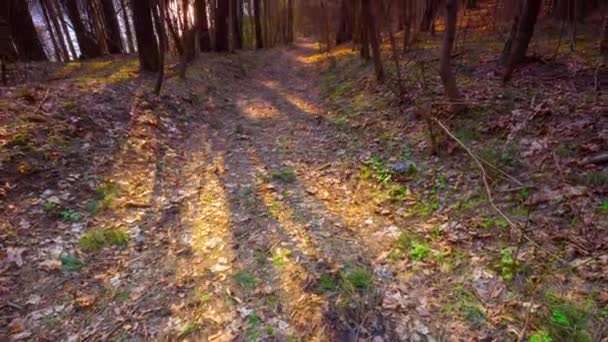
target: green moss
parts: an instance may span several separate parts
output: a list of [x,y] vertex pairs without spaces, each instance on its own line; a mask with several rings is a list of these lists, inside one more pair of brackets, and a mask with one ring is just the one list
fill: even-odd
[[336,283],[329,273],[325,273],[320,276],[319,281],[318,287],[321,292],[331,292],[335,290],[336,290]]
[[272,175],[272,179],[282,181],[280,182],[288,183],[292,183],[296,180],[296,176],[294,170],[290,168],[286,168],[288,169],[278,170],[273,172]]

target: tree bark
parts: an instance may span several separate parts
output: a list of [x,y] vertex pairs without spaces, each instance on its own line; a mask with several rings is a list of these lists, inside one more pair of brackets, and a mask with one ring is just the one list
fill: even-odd
[[440,5],[440,0],[425,0],[425,8],[422,19],[420,29],[422,32],[433,31],[434,22]]
[[261,49],[264,47],[261,22],[261,16],[260,1],[262,0],[253,0],[254,14],[255,37],[256,43],[256,49]]
[[46,8],[49,20],[53,27],[54,32],[56,41],[63,61],[69,61],[70,59],[65,40],[60,27],[59,21],[53,7],[52,0],[44,0],[44,5]]
[[369,40],[369,35],[368,33],[369,29],[368,18],[365,12],[363,4],[365,0],[361,0],[361,14],[360,33],[361,49],[360,54],[363,59],[368,60],[370,59]]
[[158,74],[156,82],[154,91],[157,96],[160,95],[162,85],[164,78],[164,64],[165,54],[166,36],[164,27],[165,19],[165,7],[164,0],[155,0],[156,4],[153,5],[152,10],[152,14],[157,32],[159,37],[158,52],[158,57],[159,63]]
[[519,25],[523,2],[525,0],[518,0],[517,7],[509,35],[505,44],[499,60],[501,64],[505,66],[508,64],[509,58],[511,54],[513,42],[515,39]]
[[503,81],[507,82],[510,79],[516,65],[517,65],[524,61],[530,41],[534,33],[534,29],[541,6],[543,0],[525,0],[522,8],[522,12],[513,44],[507,65],[507,69]]
[[446,28],[443,39],[440,56],[440,74],[445,90],[446,94],[451,101],[458,101],[461,97],[455,78],[452,72],[450,63],[451,59],[451,54],[456,34],[456,30],[458,6],[458,0],[447,0],[445,8],[446,8]]
[[125,0],[120,0],[121,7],[122,11],[122,18],[124,23],[127,40],[127,43],[125,49],[126,51],[128,48],[128,52],[132,53],[136,52],[135,47],[133,41],[133,36],[130,22],[126,4],[125,5]]
[[364,14],[366,18],[367,30],[369,39],[373,54],[373,60],[375,69],[376,77],[379,82],[384,82],[384,72],[382,63],[381,59],[379,42],[378,33],[376,25],[376,19],[374,14],[370,5],[370,0],[362,0],[362,9]]
[[78,57],[91,58],[99,57],[101,54],[101,50],[93,38],[91,38],[93,34],[85,29],[77,4],[77,0],[63,0],[63,4],[70,20],[79,46],[81,55]]
[[78,57],[69,31],[68,28],[62,8],[63,7],[56,3],[55,4],[55,0],[52,3],[53,9],[59,18],[62,28],[66,38],[68,47],[73,59],[77,59]]
[[207,15],[207,4],[206,0],[195,0],[196,23],[198,27],[199,33],[199,47],[201,52],[205,52],[210,51],[211,47],[210,36]]
[[40,4],[42,9],[43,15],[45,21],[45,25],[48,31],[49,35],[53,48],[56,60],[60,63],[63,59],[63,57],[59,47],[58,41],[52,26],[50,17],[46,1],[41,0]]
[[158,50],[158,44],[154,32],[152,17],[152,5],[151,0],[132,0],[132,9],[135,31],[136,36],[141,69],[147,71],[159,71],[160,65]]
[[608,64],[608,14],[604,14],[603,26],[603,30],[602,39],[600,43],[600,51],[603,57],[603,62],[604,64]]
[[101,4],[103,13],[105,33],[106,44],[108,48],[109,54],[119,54],[123,52],[123,46],[121,37],[120,28],[113,3],[113,0],[101,0]]
[[350,12],[348,4],[348,0],[342,0],[341,5],[340,17],[339,22],[338,28],[336,34],[336,46],[346,42],[352,40],[352,21],[350,16]]
[[[294,42],[294,0],[287,0],[287,43],[290,44]],[[351,30],[351,40],[352,38],[352,28]]]
[[8,13],[6,19],[9,25],[12,39],[17,49],[19,59],[23,61],[40,61],[48,59],[45,53],[33,22],[27,1],[21,0],[2,0],[3,4],[1,6],[6,6],[6,13]]
[[230,13],[229,12],[229,4],[228,0],[220,0],[217,4],[215,20],[216,35],[215,44],[215,51],[222,52],[229,51],[229,27],[228,22]]
[[242,49],[243,45],[242,23],[241,22],[240,13],[242,10],[242,2],[239,0],[232,0],[230,7],[231,15],[232,30],[234,39],[234,49]]

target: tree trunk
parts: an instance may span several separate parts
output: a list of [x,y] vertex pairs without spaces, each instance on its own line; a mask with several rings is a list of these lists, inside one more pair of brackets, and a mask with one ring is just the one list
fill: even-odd
[[133,37],[131,29],[131,26],[128,13],[127,11],[127,7],[125,3],[125,0],[120,0],[121,7],[122,13],[122,17],[124,24],[125,30],[126,32],[127,42],[125,50],[129,49],[128,50],[128,52],[132,53],[136,52],[135,47],[133,41]]
[[600,43],[600,51],[603,57],[603,62],[604,64],[608,64],[608,14],[604,14],[603,26],[603,30],[602,39]]
[[458,6],[458,0],[446,0],[446,28],[443,39],[440,56],[440,74],[445,90],[446,94],[451,101],[458,101],[461,97],[460,93],[457,86],[455,78],[452,72],[450,62],[452,49],[456,34],[456,30]]
[[176,20],[175,21],[169,13],[166,18],[168,29],[174,43],[175,48],[181,57],[184,53],[182,42],[177,29],[176,26],[178,26],[179,19]]
[[[294,41],[294,0],[287,0],[287,43],[292,44]],[[351,31],[351,40],[352,38],[352,29]]]
[[159,63],[158,74],[156,83],[154,91],[157,96],[161,94],[160,93],[164,77],[164,60],[165,54],[166,36],[164,27],[165,19],[165,7],[164,0],[155,0],[156,4],[153,5],[152,10],[152,14],[159,39],[158,49]]
[[501,64],[505,66],[508,64],[509,58],[511,54],[513,42],[515,39],[519,25],[521,14],[523,2],[525,0],[518,0],[517,7],[509,35],[506,42],[502,52],[499,60]]
[[530,41],[533,35],[534,29],[541,6],[543,0],[525,0],[522,8],[522,12],[513,44],[507,65],[507,69],[503,81],[507,82],[510,78],[515,67],[517,65],[524,61],[529,44]]
[[121,36],[120,29],[115,9],[113,4],[113,0],[101,0],[101,4],[103,13],[105,33],[106,45],[108,46],[108,50],[110,54],[119,54],[123,52],[123,46]]
[[217,4],[215,20],[215,26],[216,30],[215,35],[215,51],[222,52],[229,51],[229,27],[228,22],[230,13],[229,12],[229,4],[228,0],[220,0]]
[[262,0],[253,0],[254,14],[255,37],[256,43],[256,49],[261,49],[264,47],[262,35],[261,16],[260,1]]
[[68,28],[65,18],[65,16],[60,5],[55,3],[55,1],[52,1],[53,10],[59,18],[64,33],[66,38],[68,47],[73,59],[77,59],[78,57],[69,31]]
[[158,44],[154,33],[154,29],[152,19],[152,7],[151,0],[132,0],[132,11],[133,15],[135,32],[137,40],[138,51],[140,62],[140,67],[146,71],[159,71],[160,65],[158,50]]
[[[363,59],[368,60],[370,59],[369,42],[368,25],[369,27],[367,16],[362,5],[360,11],[361,22],[360,25],[360,33],[361,49],[360,54]],[[361,0],[361,5],[364,1],[366,0]]]
[[341,5],[339,24],[336,34],[336,46],[346,42],[352,40],[352,22],[351,18],[348,4],[348,0],[342,0]]
[[62,54],[59,47],[55,33],[52,26],[50,17],[46,1],[42,1],[40,2],[46,27],[48,31],[49,35],[53,48],[56,60],[60,63],[62,60]]
[[207,5],[206,0],[195,0],[196,24],[198,28],[199,32],[199,47],[202,52],[210,51],[211,47],[210,36],[207,15]]
[[234,41],[234,49],[242,49],[243,45],[243,41],[242,28],[241,22],[240,13],[242,9],[242,2],[239,0],[232,0],[230,5],[232,29]]
[[72,24],[72,27],[76,35],[77,41],[80,48],[80,56],[77,57],[92,58],[98,57],[102,54],[100,48],[92,37],[92,33],[87,31],[82,21],[80,13],[78,9],[77,0],[64,0],[63,3],[69,18]]
[[63,61],[69,61],[70,59],[65,40],[60,27],[59,21],[55,12],[52,4],[52,0],[44,0],[44,4],[46,8],[49,18],[54,30],[55,36]]
[[17,49],[19,59],[23,61],[40,61],[48,59],[45,53],[35,27],[33,23],[31,14],[27,2],[23,0],[2,0],[1,2],[6,2],[2,6],[6,6],[8,14],[6,18],[9,26],[12,39]]
[[384,74],[383,67],[381,59],[379,42],[375,16],[370,5],[370,0],[362,0],[362,11],[366,18],[367,30],[370,43],[372,48],[374,65],[375,69],[376,77],[379,82],[384,82]]
[[412,10],[413,0],[402,0],[401,3],[402,8],[403,24],[403,52],[407,51],[408,47],[409,47],[410,37],[413,9]]
[[440,0],[425,0],[425,7],[421,23],[420,30],[424,32],[431,31],[431,33],[434,29],[434,23],[440,4]]

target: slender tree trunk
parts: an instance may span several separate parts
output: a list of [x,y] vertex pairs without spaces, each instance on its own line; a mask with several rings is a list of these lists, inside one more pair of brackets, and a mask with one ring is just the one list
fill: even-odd
[[53,3],[54,0],[45,0],[49,14],[51,22],[52,23],[57,37],[56,36],[60,48],[65,62],[70,61],[70,56],[68,50],[65,36],[61,30],[61,26],[59,22],[58,14],[55,10]]
[[1,0],[2,6],[7,6],[8,10],[8,16],[4,19],[8,22],[12,39],[17,49],[19,59],[23,61],[40,61],[48,59],[45,53],[33,22],[27,1],[21,0]]
[[505,82],[509,81],[516,65],[517,65],[524,61],[530,41],[533,35],[534,29],[541,6],[543,0],[525,0],[524,4],[522,8],[522,12],[517,31],[513,44],[508,62],[507,67],[503,80]]
[[72,24],[72,27],[76,35],[77,41],[80,48],[80,56],[74,56],[76,57],[93,58],[98,57],[102,54],[100,48],[92,37],[92,33],[88,32],[85,28],[77,4],[77,0],[64,0],[63,3],[69,18]]
[[184,51],[181,39],[177,29],[176,26],[178,26],[179,19],[176,20],[175,21],[169,13],[166,18],[169,33],[174,43],[175,48],[180,56],[182,56],[184,52]]
[[195,0],[195,14],[197,25],[199,32],[199,45],[200,51],[205,52],[210,51],[211,47],[210,36],[207,15],[207,4],[206,0]]
[[45,22],[53,48],[56,60],[61,63],[63,57],[59,47],[55,33],[52,26],[50,17],[46,1],[41,0],[41,6]]
[[451,59],[451,54],[456,34],[456,30],[458,6],[458,0],[446,0],[446,29],[444,34],[440,57],[440,74],[445,90],[446,94],[451,101],[458,101],[461,97],[455,78],[452,72],[450,63]]
[[[393,33],[390,18],[390,11],[385,10],[383,2],[379,2],[378,5],[381,10],[383,22],[386,30],[389,36],[390,43],[392,52],[392,58],[395,65],[397,76],[397,83],[400,95],[403,96],[404,94],[404,90],[402,82],[402,78],[396,41]],[[389,4],[390,7],[390,1]]]
[[377,28],[376,23],[376,19],[370,4],[370,0],[362,0],[362,6],[363,12],[366,17],[367,30],[370,43],[372,48],[374,65],[375,69],[376,77],[379,82],[384,82],[384,72],[382,63],[381,59],[379,41]]
[[604,64],[608,64],[608,14],[604,14],[602,39],[600,43],[600,51],[603,57],[603,62]]
[[348,6],[348,0],[342,0],[341,5],[339,24],[336,34],[336,46],[346,42],[352,40],[352,22],[350,16],[350,12]]
[[101,0],[101,4],[103,13],[105,33],[106,45],[108,46],[108,50],[110,54],[119,54],[123,52],[123,46],[121,37],[120,28],[117,17],[115,9],[113,4],[113,0]]
[[216,10],[215,24],[216,32],[215,51],[220,52],[229,51],[229,27],[228,22],[230,13],[229,12],[229,4],[228,0],[218,0],[218,6]]
[[517,7],[509,35],[506,42],[502,52],[499,60],[501,64],[506,66],[508,64],[509,58],[511,54],[513,42],[515,39],[519,25],[521,14],[523,2],[525,0],[517,0]]
[[[294,42],[294,0],[287,0],[287,43],[291,44],[292,43]],[[351,31],[351,40],[352,38],[352,29]]]
[[149,71],[159,71],[160,65],[158,44],[154,32],[152,17],[152,5],[151,0],[132,0],[132,10],[139,57],[142,70]]
[[367,0],[361,0],[361,5],[360,14],[361,20],[360,27],[360,31],[361,49],[360,54],[363,59],[368,60],[370,59],[369,40],[369,27],[368,18],[364,8],[363,2]]
[[425,0],[425,8],[422,19],[421,23],[420,30],[424,32],[430,31],[433,32],[434,28],[434,23],[440,4],[440,0]]
[[242,8],[242,4],[240,0],[232,0],[230,7],[232,23],[232,29],[234,40],[234,45],[235,49],[242,49],[243,45],[243,39],[241,22],[239,14]]
[[161,94],[160,93],[164,77],[164,64],[165,54],[166,36],[164,27],[165,19],[165,0],[155,0],[156,4],[152,7],[152,15],[154,19],[155,26],[159,37],[158,51],[159,61],[158,75],[154,91],[157,96]]
[[127,39],[127,43],[125,49],[126,51],[128,48],[128,52],[132,53],[136,52],[135,47],[133,41],[133,36],[131,28],[131,24],[130,22],[126,4],[125,5],[125,0],[120,0],[121,2],[120,3],[122,11],[122,17],[124,24]]
[[53,0],[52,3],[53,9],[56,14],[58,17],[61,23],[62,28],[66,38],[68,47],[73,59],[77,59],[78,57],[70,34],[68,28],[65,18],[65,14],[63,13],[62,8],[63,7],[58,4],[54,2],[57,0]]
[[261,18],[260,0],[253,0],[254,14],[255,37],[256,43],[256,49],[261,49],[264,47],[262,35]]

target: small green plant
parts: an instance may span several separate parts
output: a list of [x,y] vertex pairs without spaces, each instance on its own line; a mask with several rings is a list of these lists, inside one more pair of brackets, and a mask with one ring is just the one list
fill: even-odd
[[80,238],[79,245],[84,251],[94,251],[110,245],[117,246],[126,246],[130,238],[129,234],[123,227],[114,227],[112,228],[99,228],[91,230]]
[[490,229],[494,228],[505,229],[509,227],[509,223],[504,218],[500,217],[486,217],[481,223],[481,227],[485,229]]
[[482,327],[485,322],[486,318],[484,313],[478,305],[471,303],[466,302],[462,304],[461,311],[464,318],[470,323],[472,327],[477,328],[475,329]]
[[73,272],[77,271],[83,266],[83,262],[79,259],[73,256],[67,255],[63,255],[59,258],[62,264],[62,270],[68,272]]
[[439,198],[435,195],[427,199],[419,199],[414,205],[411,209],[411,213],[422,218],[427,218],[431,216],[439,207]]
[[387,197],[390,201],[400,203],[398,202],[403,202],[407,197],[409,194],[409,189],[404,186],[400,184],[392,184],[388,186],[387,193]]
[[257,284],[257,280],[254,276],[250,274],[245,271],[239,271],[233,276],[236,281],[241,287],[250,289],[255,288]]
[[284,255],[277,255],[273,257],[272,262],[274,266],[281,266],[285,265],[285,259]]
[[408,254],[411,259],[417,261],[421,261],[425,259],[430,254],[432,250],[427,244],[414,241],[414,242],[411,243],[411,248]]
[[602,203],[600,204],[599,209],[600,213],[604,214],[608,214],[608,199],[603,199]]
[[183,339],[201,330],[201,324],[196,322],[189,322],[182,330],[178,336],[178,339]]
[[262,325],[262,321],[255,313],[251,313],[247,318],[247,326],[246,337],[247,341],[252,341],[250,342],[259,341],[257,340],[261,337],[262,331],[261,333],[260,328]]
[[511,248],[505,248],[501,250],[501,257],[500,261],[501,271],[501,275],[504,280],[511,281],[514,275],[516,264],[516,262],[513,257],[513,252]]
[[275,334],[274,328],[272,326],[268,326],[266,330],[267,335],[270,336],[274,336]]
[[501,273],[502,277],[506,280],[513,280],[513,270],[515,266],[515,262],[513,256],[513,252],[511,248],[505,248],[501,250],[501,257],[500,261],[501,269]]
[[346,291],[350,292],[361,291],[371,288],[372,284],[372,276],[366,268],[359,266],[345,269],[341,273],[341,288]]
[[392,172],[386,165],[382,158],[378,156],[371,156],[364,164],[362,171],[361,178],[366,179],[373,178],[376,182],[381,183],[385,183],[391,180],[392,176]]
[[120,195],[120,189],[116,183],[109,181],[99,186],[95,191],[95,197],[92,201],[87,204],[87,211],[92,214],[93,214],[102,209],[106,209],[111,207],[114,202]]
[[43,208],[47,214],[56,214],[59,209],[59,204],[52,202],[48,201],[43,204]]
[[521,202],[523,203],[527,202],[526,201],[529,197],[529,188],[525,185],[521,187],[520,192]]
[[272,174],[272,179],[287,183],[292,183],[296,180],[296,176],[294,170],[290,168],[287,168],[287,169],[275,171]]
[[592,340],[587,330],[592,317],[592,303],[588,302],[584,304],[579,304],[550,294],[546,296],[549,325],[549,336],[558,341],[579,341],[584,342]]
[[11,139],[8,143],[7,145],[10,146],[24,146],[28,145],[31,141],[32,139],[30,135],[26,133],[16,133]]
[[320,292],[333,292],[336,288],[336,284],[334,280],[329,273],[325,273],[320,276],[318,285]]
[[61,216],[64,222],[76,222],[80,220],[81,216],[80,212],[73,210],[68,209],[61,212]]
[[551,342],[553,341],[548,332],[543,330],[538,330],[540,331],[536,331],[530,335],[529,342]]
[[348,123],[348,118],[344,115],[336,115],[331,118],[331,123],[332,123],[336,126],[346,126]]
[[482,327],[486,320],[482,305],[473,293],[465,289],[464,284],[456,284],[453,289],[453,292],[455,297],[454,301],[444,307],[444,311],[449,312],[455,311],[460,313],[469,323],[475,329]]

